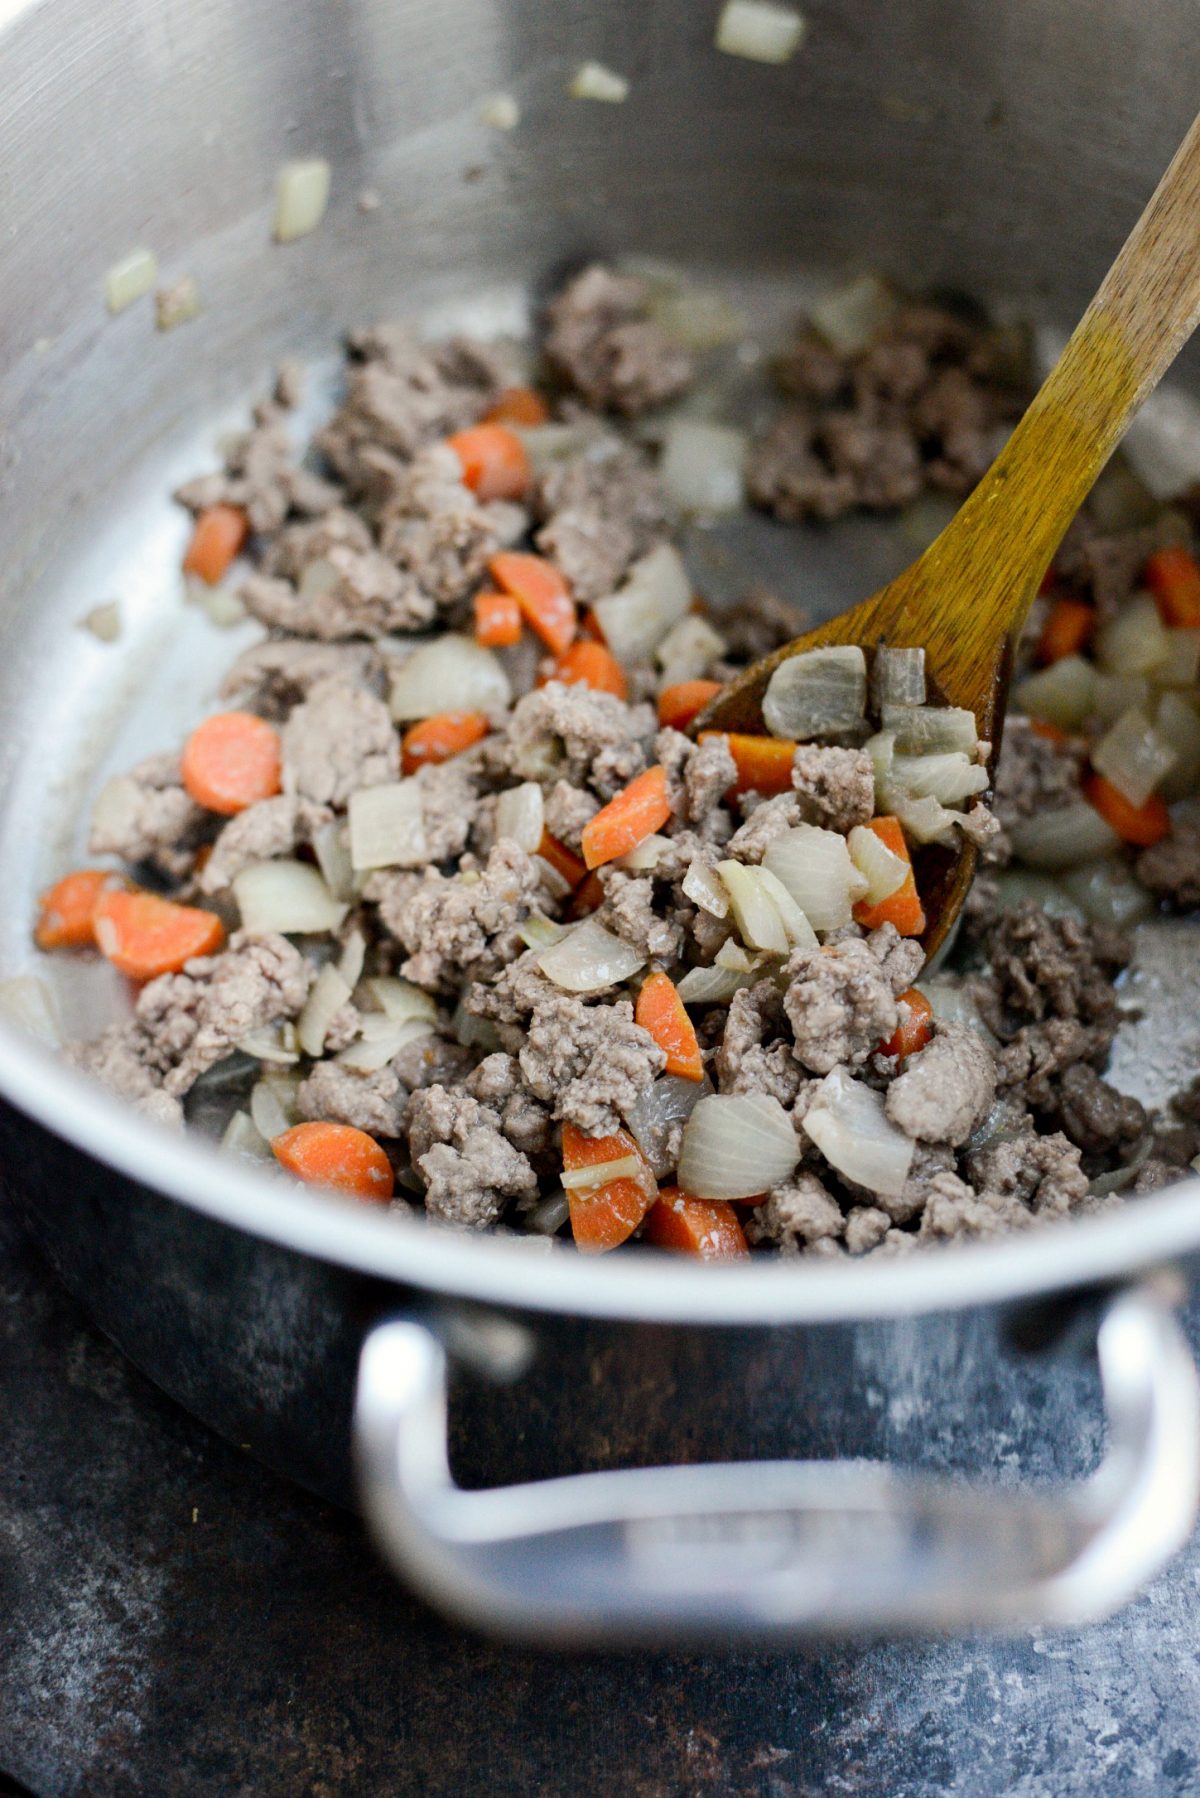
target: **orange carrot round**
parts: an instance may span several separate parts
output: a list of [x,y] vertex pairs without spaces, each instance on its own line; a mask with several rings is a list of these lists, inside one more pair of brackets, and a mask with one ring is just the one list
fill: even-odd
[[567,1192],[572,1234],[577,1248],[583,1253],[604,1253],[619,1246],[633,1233],[656,1198],[656,1182],[634,1139],[623,1130],[603,1138],[586,1137],[575,1125],[563,1123],[563,1165],[566,1173],[632,1157],[639,1161],[639,1175],[614,1179],[596,1188]]
[[713,680],[695,679],[672,684],[659,693],[657,705],[659,724],[685,732],[699,713],[721,689],[721,683]]
[[1172,628],[1194,628],[1200,625],[1200,565],[1189,551],[1181,546],[1168,546],[1151,555],[1144,568],[1143,578],[1156,599],[1163,622]]
[[496,401],[484,416],[483,422],[532,427],[540,426],[548,421],[550,414],[545,401],[536,390],[528,386],[513,386],[502,391]]
[[1078,654],[1089,642],[1096,628],[1097,620],[1095,609],[1085,601],[1063,596],[1054,600],[1047,614],[1037,646],[1037,660],[1044,665],[1050,665],[1070,655]]
[[492,648],[515,646],[521,639],[521,615],[517,602],[511,595],[491,590],[482,590],[474,597],[475,639],[482,646]]
[[252,713],[236,711],[217,714],[204,721],[189,737],[182,754],[182,778],[184,786],[197,805],[229,817],[281,792],[281,755],[279,734],[269,723]]
[[99,894],[94,913],[94,937],[103,954],[121,973],[134,980],[147,981],[166,973],[180,971],[189,960],[215,952],[225,936],[220,919],[209,911],[172,902],[146,891],[108,886]]
[[724,735],[737,769],[737,777],[731,790],[735,795],[753,789],[766,796],[773,796],[790,791],[792,767],[797,745],[794,741],[750,734],[701,731],[699,741],[705,742]]
[[695,1029],[672,981],[664,972],[654,972],[647,977],[638,994],[635,1011],[635,1022],[648,1032],[666,1055],[665,1072],[698,1082],[703,1078],[703,1062]]
[[902,1059],[921,1050],[933,1039],[933,1009],[928,999],[916,988],[910,988],[899,994],[898,1003],[907,1009],[893,1035],[880,1046],[880,1053],[886,1056]]
[[1153,794],[1140,806],[1134,806],[1101,774],[1093,772],[1084,783],[1084,796],[1124,841],[1139,847],[1151,847],[1169,834],[1171,823],[1167,806],[1161,795]]
[[888,922],[893,923],[901,936],[919,936],[926,928],[926,918],[916,885],[908,846],[899,820],[892,816],[882,816],[871,819],[868,826],[884,843],[886,847],[909,863],[909,872],[897,890],[875,904],[862,900],[855,903],[853,913],[854,920],[868,930],[873,930]]
[[393,1168],[384,1150],[371,1136],[357,1128],[340,1123],[315,1121],[299,1124],[273,1138],[271,1148],[281,1165],[306,1183],[329,1187],[368,1200],[385,1203],[394,1195]]
[[44,950],[95,945],[94,912],[99,898],[107,883],[120,881],[108,871],[83,869],[68,873],[38,898],[40,914],[34,933],[36,945]]
[[426,763],[441,763],[465,751],[488,734],[489,722],[483,714],[471,712],[450,712],[432,716],[412,726],[402,738],[402,771],[409,776]]
[[585,639],[579,639],[557,658],[551,671],[539,684],[552,680],[568,685],[581,684],[593,690],[607,692],[622,700],[626,698],[628,689],[625,674],[618,661],[604,645]]
[[577,628],[577,613],[567,582],[555,565],[543,557],[520,551],[501,551],[490,559],[489,571],[499,587],[514,597],[525,620],[554,654],[561,655],[574,640]]
[[665,767],[656,764],[637,776],[584,826],[582,833],[583,858],[588,868],[593,869],[628,853],[669,819],[671,812]]
[[748,1256],[749,1250],[742,1226],[732,1205],[725,1201],[699,1199],[672,1186],[661,1190],[657,1201],[647,1215],[644,1240],[654,1246],[706,1259],[733,1259]]
[[220,503],[200,511],[196,518],[191,538],[182,564],[184,573],[195,575],[210,586],[219,582],[243,547],[249,534],[249,524],[246,514],[238,507]]
[[529,490],[531,471],[527,453],[519,437],[504,424],[484,423],[463,430],[449,437],[446,442],[455,453],[463,470],[463,482],[481,501],[522,499]]

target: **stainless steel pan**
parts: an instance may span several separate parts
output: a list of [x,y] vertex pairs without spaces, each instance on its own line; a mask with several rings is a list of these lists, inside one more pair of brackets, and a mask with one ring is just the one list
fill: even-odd
[[[1017,302],[1051,332],[1077,313],[1195,109],[1200,61],[1184,0],[1132,11],[1117,0],[808,3],[809,42],[784,70],[728,60],[712,50],[715,4],[591,0],[565,9],[522,0],[258,0],[45,0],[6,8],[0,26],[0,464],[6,551],[0,573],[2,971],[26,968],[33,894],[74,849],[86,796],[106,767],[173,740],[233,650],[179,604],[175,572],[184,526],[165,493],[201,465],[281,353],[326,357],[340,329],[388,311],[504,324],[528,311],[528,279],[591,252],[632,251],[681,260],[741,295],[755,330],[782,319],[811,282],[864,267]],[[315,1489],[361,1502],[385,1552],[430,1597],[472,1622],[556,1638],[744,1634],[1073,1621],[1108,1610],[1137,1588],[1190,1531],[1200,1489],[1200,1396],[1175,1310],[1200,1249],[1200,1181],[1080,1225],[892,1264],[707,1269],[630,1256],[595,1263],[510,1241],[460,1238],[256,1179],[197,1144],[161,1137],[7,1032],[0,1039],[0,1162],[9,1189],[67,1280],[135,1360],[198,1414]],[[735,557],[827,609],[877,584],[896,548],[866,529],[808,543],[761,525],[746,542],[695,545],[717,590]],[[1187,926],[1147,933],[1140,985],[1151,1006],[1122,1046],[1124,1080],[1151,1095],[1196,1054],[1200,959]],[[139,242],[157,250],[165,279],[194,274],[206,308],[195,324],[157,337],[145,302],[112,321],[99,300],[103,270]],[[336,166],[331,211],[319,233],[284,250],[269,242],[276,165],[298,154],[326,154]],[[1198,467],[1193,355],[1142,436],[1147,452],[1189,474]],[[600,58],[632,79],[623,108],[568,101],[563,86],[583,58]],[[523,122],[504,137],[478,123],[479,100],[497,89],[517,95]],[[69,1024],[93,1018],[108,996],[90,975],[61,982]],[[103,646],[75,625],[93,605],[118,597],[122,640]],[[1019,1479],[1037,1444],[1049,1488]]]

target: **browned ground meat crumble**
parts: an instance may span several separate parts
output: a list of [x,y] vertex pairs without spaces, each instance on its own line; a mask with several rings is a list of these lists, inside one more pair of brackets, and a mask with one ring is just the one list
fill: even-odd
[[[290,1034],[325,955],[276,935],[233,934],[224,950],[143,987],[131,1018],[71,1055],[149,1116],[178,1125],[193,1083],[265,1030],[281,1045],[291,1116],[342,1121],[384,1140],[400,1173],[397,1203],[463,1229],[521,1225],[561,1178],[560,1127],[599,1137],[630,1126],[664,1076],[664,1052],[634,1018],[635,981],[579,994],[554,985],[538,958],[572,904],[566,884],[537,853],[497,834],[498,794],[525,782],[539,788],[546,831],[575,856],[588,820],[644,768],[663,765],[671,808],[653,865],[601,869],[595,920],[653,969],[679,977],[740,943],[728,908],[707,906],[694,878],[727,857],[753,868],[798,825],[846,834],[876,812],[875,766],[860,741],[799,745],[787,794],[730,796],[737,770],[724,738],[700,746],[656,721],[654,668],[631,668],[629,702],[579,685],[534,684],[539,656],[508,650],[498,656],[514,695],[478,749],[417,774],[425,852],[360,877],[339,942],[362,936],[367,972],[412,982],[434,1001],[432,1020],[374,1069],[340,1058],[381,1012],[369,980],[333,1016],[321,1055],[299,1057]],[[297,380],[287,371],[217,471],[187,483],[177,497],[195,511],[223,500],[246,509],[253,532],[242,600],[270,634],[231,668],[222,692],[280,727],[284,791],[225,821],[204,813],[184,791],[177,753],[158,754],[108,784],[94,820],[90,849],[147,869],[177,892],[232,907],[231,883],[249,865],[342,841],[351,796],[400,779],[400,732],[387,699],[406,633],[471,629],[471,601],[496,550],[519,544],[553,559],[583,606],[608,597],[673,528],[651,455],[620,423],[687,390],[693,363],[654,323],[646,283],[594,265],[568,283],[549,306],[543,346],[558,427],[588,427],[576,446],[538,466],[526,505],[479,501],[443,439],[480,419],[522,369],[506,345],[423,341],[404,326],[386,324],[351,337],[344,398],[302,462],[287,427]],[[710,1092],[767,1095],[791,1117],[800,1147],[795,1173],[742,1212],[749,1243],[794,1257],[903,1253],[924,1242],[990,1234],[1110,1204],[1122,1169],[1140,1191],[1183,1173],[1200,1145],[1194,1098],[1156,1121],[1104,1080],[1129,942],[1115,932],[1001,893],[1015,827],[1079,798],[1085,746],[1051,741],[1011,717],[991,813],[977,806],[963,828],[987,841],[954,975],[940,977],[957,1008],[938,1016],[929,1045],[901,1061],[880,1051],[906,1017],[924,957],[892,927],[843,926],[782,957],[746,956],[741,986],[721,1002],[692,1007]],[[1027,396],[1019,338],[930,303],[900,304],[874,344],[843,356],[806,327],[777,364],[784,409],[752,451],[750,498],[785,521],[899,507],[929,489],[959,497],[979,478]],[[913,1150],[903,1189],[878,1195],[841,1177],[801,1128],[821,1079],[839,1071],[865,1083]],[[1105,534],[1081,517],[1058,559],[1061,581],[1109,617],[1132,593],[1157,527]],[[715,626],[720,647],[700,673],[724,675],[794,634],[796,615],[758,591]],[[1181,908],[1200,905],[1200,824],[1186,823],[1137,858],[1137,875],[1155,897]],[[674,1168],[683,1116],[644,1129],[639,1141],[660,1176]]]

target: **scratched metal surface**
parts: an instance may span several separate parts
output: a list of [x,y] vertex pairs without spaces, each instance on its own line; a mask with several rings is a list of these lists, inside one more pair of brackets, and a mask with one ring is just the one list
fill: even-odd
[[[1085,1633],[932,1644],[885,1644],[787,1656],[553,1656],[499,1649],[445,1627],[385,1579],[352,1518],[289,1487],[211,1435],[149,1386],[90,1326],[0,1211],[0,1769],[40,1798],[181,1798],[211,1792],[230,1798],[461,1798],[620,1792],[634,1798],[808,1798],[837,1793],[852,1798],[1056,1798],[1190,1795],[1200,1787],[1200,1549],[1195,1546],[1121,1617]],[[1011,1477],[1034,1478],[1057,1462],[1051,1406],[1014,1419],[1004,1460]],[[861,1368],[864,1395],[886,1386],[888,1369]],[[892,1390],[900,1424],[912,1395]]]

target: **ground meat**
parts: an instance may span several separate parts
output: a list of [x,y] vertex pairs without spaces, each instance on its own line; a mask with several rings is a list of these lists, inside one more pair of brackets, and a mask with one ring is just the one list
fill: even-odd
[[290,854],[302,839],[301,810],[293,793],[286,793],[257,803],[231,818],[221,829],[210,855],[199,872],[198,883],[202,893],[215,894],[228,888],[235,876],[252,863]]
[[[702,837],[708,837],[722,799],[737,779],[737,768],[724,734],[697,745],[681,732],[669,727],[658,732],[653,745],[654,760],[666,769],[673,815],[683,824],[691,824]],[[728,834],[730,821],[722,811],[715,833],[721,840]]]
[[894,1224],[904,1224],[921,1215],[943,1176],[955,1176],[956,1158],[953,1150],[944,1144],[930,1144],[917,1141],[907,1180],[900,1194],[878,1196],[875,1202],[886,1211]]
[[544,1157],[556,1151],[557,1133],[549,1107],[540,1103],[525,1087],[516,1058],[501,1051],[485,1058],[466,1081],[466,1089],[471,1095],[498,1112],[503,1132],[516,1149],[533,1158]]
[[534,1095],[551,1107],[555,1118],[571,1122],[589,1136],[614,1132],[638,1096],[647,1089],[665,1064],[665,1054],[648,1033],[633,1022],[633,1006],[626,1000],[588,1006],[574,996],[555,991],[539,999],[532,1010],[526,1041],[519,1051],[520,1070]]
[[1056,1103],[1058,1078],[1076,1064],[1103,1061],[1111,1044],[1114,1029],[1101,1025],[1089,1026],[1071,1018],[1050,1018],[1041,1023],[1024,1026],[1000,1050],[997,1057],[997,1084],[1039,1111],[1052,1111]]
[[269,640],[245,650],[232,665],[219,690],[223,698],[253,691],[258,709],[268,717],[281,718],[306,697],[314,686],[332,677],[354,686],[372,686],[382,671],[374,645],[353,643],[333,644]]
[[894,924],[887,922],[875,929],[865,938],[866,946],[877,961],[894,994],[898,997],[912,986],[924,964],[924,952],[917,940],[901,937]]
[[67,1044],[67,1057],[74,1066],[98,1080],[113,1094],[147,1117],[174,1128],[183,1127],[183,1108],[180,1099],[165,1091],[162,1082],[163,1071],[156,1056],[153,1039],[136,1020],[130,1023],[114,1025],[92,1042]]
[[327,557],[337,548],[366,553],[373,548],[373,540],[370,529],[359,514],[345,507],[337,507],[315,520],[299,521],[285,527],[267,548],[261,563],[262,572],[299,585],[312,564]]
[[257,573],[247,579],[238,592],[249,613],[265,624],[300,635],[332,642],[357,637],[375,638],[392,631],[415,629],[432,620],[435,603],[376,549],[360,550],[341,544],[330,547],[319,561],[312,562],[299,588],[271,574]]
[[1118,933],[1066,917],[1053,917],[1028,899],[1005,911],[985,934],[983,945],[989,964],[989,975],[971,982],[971,991],[990,1030],[1003,1040],[1013,1037],[1018,1024],[1052,1017],[1073,1018],[1116,1030],[1117,1004],[1112,982],[1114,974],[1129,961],[1129,944]]
[[931,1182],[926,1205],[922,1214],[919,1235],[921,1240],[948,1240],[959,1238],[984,1237],[1027,1227],[1035,1220],[1017,1193],[993,1189],[980,1193],[952,1172],[939,1173]]
[[769,588],[754,587],[741,597],[728,615],[722,615],[719,622],[729,656],[737,662],[754,662],[793,639],[804,629],[807,621],[806,615],[796,604],[787,602]]
[[864,750],[804,744],[797,748],[792,767],[792,785],[797,795],[799,820],[846,834],[855,826],[868,822],[875,812],[874,765]]
[[332,1060],[316,1062],[297,1092],[297,1111],[300,1119],[333,1121],[347,1124],[378,1137],[395,1138],[401,1136],[410,1092],[390,1065],[371,1073],[358,1072]]
[[845,1236],[846,1248],[851,1255],[863,1255],[877,1248],[883,1242],[891,1227],[887,1212],[874,1205],[854,1207],[848,1214],[845,1221]]
[[1146,561],[1152,552],[1161,545],[1161,532],[1153,526],[1114,533],[1100,532],[1085,511],[1073,521],[1055,558],[1056,573],[1069,585],[1095,604],[1102,620],[1110,619],[1136,590]]
[[238,932],[220,954],[189,961],[181,973],[163,975],[143,987],[135,1008],[136,1021],[152,1042],[155,1061],[163,1070],[165,1091],[177,1096],[186,1093],[198,1077],[237,1046],[246,1036],[279,1020],[295,1017],[302,1008],[314,976],[313,968],[285,937],[274,934],[254,937]]
[[406,617],[397,621],[399,629],[430,622],[438,609],[450,608],[468,596],[483,579],[490,557],[522,537],[528,520],[521,508],[500,501],[482,505],[462,481],[462,465],[448,445],[437,445],[421,454],[399,481],[394,494],[380,514],[380,547],[402,574]]
[[649,293],[644,283],[635,277],[620,277],[594,264],[573,279],[549,306],[545,351],[550,365],[591,405],[633,416],[678,394],[690,384],[694,372],[689,356],[674,346],[657,325],[648,319]]
[[95,805],[88,845],[91,854],[115,854],[130,863],[149,863],[171,879],[182,879],[190,872],[209,823],[209,815],[190,798],[182,784],[180,756],[169,752],[150,757],[106,784]]
[[231,439],[223,472],[188,482],[176,490],[175,498],[190,510],[199,511],[221,502],[244,509],[255,532],[272,534],[282,526],[297,490],[313,494],[308,482],[297,482],[294,452],[287,429],[278,416],[267,412],[253,429]]
[[1075,1208],[1088,1196],[1088,1181],[1080,1166],[1080,1150],[1060,1133],[1037,1135],[1028,1127],[1020,1133],[1000,1140],[966,1156],[967,1172],[981,1197],[1014,1198],[1038,1215],[1061,1215]]
[[788,984],[783,1003],[795,1037],[794,1055],[807,1070],[824,1075],[840,1064],[856,1066],[895,1031],[898,1015],[893,988],[878,960],[865,942],[852,940],[821,949],[794,951],[784,970]]
[[959,1146],[964,1143],[992,1105],[996,1081],[995,1063],[990,1050],[976,1033],[963,1025],[939,1022],[934,1038],[926,1048],[908,1057],[901,1072],[888,1088],[885,1104],[887,1116],[909,1136],[922,1141]]
[[833,1240],[844,1236],[846,1220],[838,1203],[814,1175],[802,1171],[789,1184],[774,1189],[763,1204],[753,1210],[746,1222],[745,1231],[750,1244],[771,1244],[785,1255],[798,1255],[805,1246],[820,1240]]
[[1137,1142],[1147,1127],[1146,1111],[1137,1100],[1121,1093],[1105,1081],[1087,1063],[1079,1062],[1065,1068],[1055,1094],[1055,1110],[1061,1131],[1086,1154],[1106,1153],[1125,1143]]
[[997,769],[994,805],[1000,830],[989,847],[987,860],[1006,863],[1011,854],[1010,830],[1027,818],[1058,810],[1079,799],[1085,755],[1084,746],[1074,743],[1058,744],[1037,733],[1027,719],[1015,714],[1008,718]]
[[547,832],[560,843],[578,854],[581,848],[582,829],[600,808],[600,803],[591,793],[563,779],[555,782],[544,797],[544,825]]
[[435,1084],[413,1095],[408,1109],[409,1148],[414,1164],[426,1180],[426,1210],[441,1221],[460,1228],[483,1229],[498,1221],[510,1199],[535,1195],[538,1180],[529,1160],[510,1143],[501,1130],[496,1112],[464,1091]]
[[409,954],[400,969],[403,976],[430,990],[457,990],[465,980],[490,980],[521,951],[515,929],[526,918],[539,890],[539,874],[527,854],[507,839],[491,849],[485,868],[476,874],[457,873],[447,879],[431,867],[398,904],[380,906],[382,919]]
[[766,979],[735,993],[730,1001],[720,1046],[713,1065],[721,1092],[761,1092],[775,1098],[788,1109],[793,1105],[805,1080],[787,1039],[782,997],[773,980]]
[[[815,416],[808,408],[785,411],[752,450],[747,476],[747,490],[752,501],[787,523],[809,518],[828,520],[842,516],[856,503],[855,481],[849,471],[834,471],[817,452]],[[909,492],[919,491],[919,480],[914,487],[910,475]]]
[[648,960],[667,964],[679,955],[684,933],[678,923],[659,914],[654,907],[655,883],[649,876],[638,876],[616,868],[601,870],[601,879],[607,899],[597,915],[602,924],[637,949]]
[[1138,856],[1136,867],[1137,877],[1155,896],[1182,910],[1191,910],[1200,905],[1200,827],[1187,821],[1175,825],[1170,835]]
[[653,713],[649,706],[629,707],[612,695],[582,686],[551,682],[517,701],[504,732],[488,742],[489,754],[517,778],[548,781],[561,776],[577,787],[586,783],[607,802],[646,766],[647,750],[656,728]]
[[[742,803],[748,813],[746,820],[732,835],[727,846],[729,856],[748,864],[760,864],[770,844],[801,822],[800,803],[797,794],[789,793],[762,800],[758,795],[744,795]],[[752,801],[747,808],[746,800]]]
[[478,769],[470,755],[461,755],[443,764],[426,764],[412,777],[417,783],[421,796],[423,826],[429,860],[432,864],[446,862],[462,854],[475,824],[479,803],[476,781]]
[[598,448],[553,465],[540,476],[535,489],[534,508],[542,523],[536,534],[537,548],[560,568],[578,602],[588,604],[614,591],[635,559],[646,553],[664,535],[665,521],[662,496],[657,475],[640,451],[624,448],[602,456]]
[[345,807],[354,792],[398,779],[400,760],[399,740],[386,705],[366,688],[349,685],[335,678],[314,685],[307,699],[294,710],[281,731],[284,789],[319,806]]

